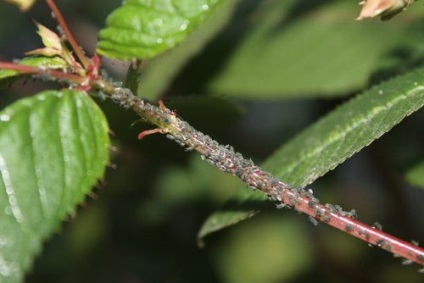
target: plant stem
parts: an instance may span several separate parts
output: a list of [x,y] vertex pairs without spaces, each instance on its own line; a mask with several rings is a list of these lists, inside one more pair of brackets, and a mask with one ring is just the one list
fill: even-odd
[[148,122],[158,127],[158,129],[140,133],[142,137],[148,134],[156,132],[164,133],[169,138],[187,149],[197,151],[202,158],[221,170],[239,178],[252,189],[257,189],[265,193],[272,199],[280,202],[282,206],[290,207],[299,212],[303,212],[313,218],[336,228],[368,243],[390,252],[397,256],[404,258],[404,264],[415,262],[424,266],[424,250],[413,244],[399,239],[382,231],[376,227],[371,227],[355,219],[355,213],[343,211],[340,207],[327,204],[321,204],[310,192],[303,189],[294,189],[276,178],[256,165],[250,160],[245,159],[240,153],[235,152],[231,146],[222,146],[208,136],[198,131],[161,104],[156,107],[133,95],[129,89],[113,87],[110,83],[100,80],[93,83],[93,87],[100,89],[113,101],[123,107],[134,111]]
[[87,69],[87,68],[90,64],[85,55],[84,52],[78,44],[69,28],[60,11],[53,0],[46,0],[46,2],[49,7],[52,11],[58,23],[62,29],[65,36],[74,51],[75,51],[76,55],[85,69]]
[[83,77],[73,74],[66,73],[61,71],[53,70],[48,68],[38,67],[29,66],[15,63],[5,62],[0,61],[0,69],[7,70],[11,70],[16,71],[20,73],[26,74],[43,75],[50,78],[54,78],[64,80],[70,83],[78,84],[79,85],[83,83],[85,79]]

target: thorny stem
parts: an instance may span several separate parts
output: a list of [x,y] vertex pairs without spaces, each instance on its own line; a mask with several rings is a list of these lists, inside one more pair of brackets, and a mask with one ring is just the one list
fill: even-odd
[[85,69],[87,69],[87,68],[90,64],[85,55],[84,52],[78,44],[69,28],[60,11],[56,5],[53,0],[46,0],[46,2],[49,7],[52,11],[56,19],[61,27],[66,38],[74,51],[75,51],[76,55]]
[[102,80],[94,81],[92,86],[104,92],[111,100],[125,108],[133,110],[145,120],[159,128],[141,133],[141,136],[158,132],[166,134],[166,137],[174,141],[186,149],[197,151],[202,158],[224,172],[231,174],[239,178],[252,189],[257,189],[267,194],[270,199],[280,202],[280,206],[292,208],[297,211],[307,214],[313,222],[320,221],[336,228],[368,243],[390,252],[396,256],[402,257],[404,265],[415,263],[424,266],[424,250],[413,243],[406,242],[381,231],[380,227],[371,227],[355,219],[356,215],[354,211],[349,212],[343,211],[340,207],[327,204],[322,204],[313,196],[312,192],[301,189],[294,189],[276,178],[256,165],[250,160],[245,159],[240,153],[235,152],[231,146],[222,146],[208,136],[196,130],[186,122],[178,117],[173,112],[162,105],[158,107],[150,104],[132,94],[131,90],[124,88],[116,88],[110,83]]

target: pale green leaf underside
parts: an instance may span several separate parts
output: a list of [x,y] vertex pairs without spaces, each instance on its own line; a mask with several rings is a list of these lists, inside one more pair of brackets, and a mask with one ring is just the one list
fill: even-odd
[[201,23],[205,18],[221,0],[159,0],[155,1],[147,0],[127,0],[121,7],[113,11],[108,17],[106,21],[106,27],[99,32],[99,42],[97,48],[98,53],[107,57],[126,60],[134,58],[141,59],[152,57],[171,48],[183,40],[191,30]]
[[414,186],[424,189],[424,162],[421,162],[413,167],[407,171],[406,176],[407,181]]
[[82,202],[85,196],[103,175],[105,166],[108,161],[108,149],[109,145],[108,126],[103,114],[96,104],[86,94],[76,91],[65,90],[61,92],[47,91],[25,99],[20,100],[0,112],[0,272],[0,282],[20,282],[41,247],[42,242],[59,227],[60,222],[75,211],[77,204]]
[[[56,56],[54,57],[36,56],[32,56],[34,57],[27,57],[17,62],[19,64],[36,67],[44,67],[50,69],[58,69],[67,67],[67,65],[65,61],[61,58]],[[0,79],[3,79],[21,75],[19,72],[12,70],[6,70],[0,69]]]
[[[263,165],[265,169],[271,172],[278,178],[296,188],[303,188],[341,163],[385,133],[407,116],[424,106],[424,68],[420,69],[387,82],[373,88],[345,103],[297,136],[272,155]],[[240,210],[237,214],[235,211],[230,219],[224,212],[219,211],[212,215],[205,223],[201,230],[203,236],[252,216],[252,210]],[[235,199],[243,198],[247,202],[251,200],[266,199],[265,194],[261,197],[247,190],[240,190]]]
[[203,245],[203,240],[207,235],[238,223],[254,216],[260,211],[260,207],[267,198],[266,195],[259,191],[255,191],[242,187],[244,188],[239,188],[226,204],[217,211],[210,215],[203,224],[198,233],[197,237],[199,245]]

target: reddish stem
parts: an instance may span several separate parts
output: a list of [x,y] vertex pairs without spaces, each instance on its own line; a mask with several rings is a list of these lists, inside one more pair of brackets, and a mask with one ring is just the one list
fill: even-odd
[[75,51],[76,55],[85,69],[90,65],[90,64],[85,55],[83,50],[80,47],[74,37],[62,15],[60,11],[53,0],[46,0],[47,5],[49,6],[56,18],[56,19],[63,30],[63,32],[66,38],[72,47],[73,50]]
[[179,118],[161,103],[158,108],[134,96],[129,89],[115,89],[110,97],[126,108],[131,108],[142,117],[160,128],[144,132],[143,136],[155,132],[167,133],[167,137],[188,149],[192,149],[200,153],[203,158],[221,170],[236,176],[252,188],[260,190],[266,194],[272,199],[278,200],[284,206],[292,207],[296,211],[304,213],[315,219],[334,227],[344,232],[405,259],[404,264],[415,262],[420,265],[424,266],[424,250],[416,245],[399,239],[381,231],[376,227],[371,227],[355,219],[354,213],[342,211],[341,207],[321,204],[309,191],[301,189],[293,189],[256,165],[250,160],[245,159],[229,146],[222,146],[208,136],[196,130],[187,123]]
[[[295,210],[306,214],[313,218],[336,228],[368,243],[390,252],[407,260],[404,263],[414,262],[420,265],[424,266],[424,249],[413,244],[399,239],[393,236],[383,232],[376,227],[371,227],[353,218],[354,216],[337,206],[321,204],[311,193],[302,189],[298,190],[291,187],[275,178],[269,173],[263,170],[251,162],[244,159],[232,150],[224,147],[212,141],[199,132],[194,132],[188,127],[188,131],[180,126],[185,124],[180,123],[175,128],[183,135],[176,140],[181,142],[200,153],[206,159],[225,172],[235,175],[252,188],[260,190],[265,193],[271,198],[279,201],[284,206],[291,207]],[[173,121],[169,117],[168,121]]]
[[424,266],[424,250],[420,247],[408,242],[399,239],[382,231],[377,227],[371,227],[355,219],[347,213],[330,205],[322,205],[308,195],[299,193],[286,187],[282,183],[267,192],[275,197],[280,201],[291,206],[296,210],[304,213],[314,218],[338,229],[364,241],[390,252],[405,259],[418,264]]
[[27,74],[46,75],[53,78],[67,80],[65,81],[81,84],[84,82],[84,78],[80,76],[73,74],[63,73],[65,72],[49,69],[43,69],[43,68],[24,65],[17,64],[8,62],[4,62],[0,61],[0,69],[18,71],[16,72]]

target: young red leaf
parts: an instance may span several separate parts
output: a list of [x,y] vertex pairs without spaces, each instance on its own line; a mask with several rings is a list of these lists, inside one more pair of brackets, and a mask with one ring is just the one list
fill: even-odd
[[410,5],[417,0],[366,0],[359,3],[359,5],[363,5],[362,9],[359,16],[358,16],[357,20],[361,20],[365,18],[371,18],[379,16],[383,20],[387,20],[406,9]]

